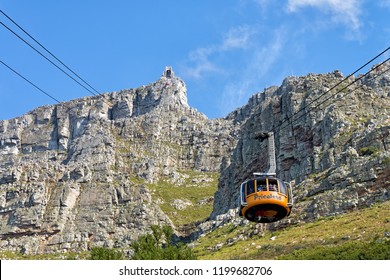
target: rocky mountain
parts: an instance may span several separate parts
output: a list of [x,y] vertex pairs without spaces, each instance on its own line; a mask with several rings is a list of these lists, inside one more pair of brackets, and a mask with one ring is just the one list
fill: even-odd
[[[142,234],[150,230],[151,224],[170,224],[177,228],[178,213],[163,211],[165,205],[170,203],[176,209],[192,207],[193,203],[175,198],[157,198],[156,193],[167,193],[171,190],[189,192],[197,187],[200,193],[205,193],[205,185],[214,185],[216,173],[220,179],[213,199],[206,195],[195,204],[202,206],[212,203],[213,209],[208,220],[191,229],[194,238],[224,223],[243,220],[237,215],[238,199],[238,185],[253,172],[267,170],[267,143],[259,140],[258,132],[274,131],[278,176],[287,182],[295,179],[293,215],[270,227],[277,227],[350,211],[390,199],[390,74],[382,74],[379,69],[364,77],[351,77],[330,91],[332,87],[345,78],[340,72],[286,78],[280,87],[272,87],[254,95],[245,106],[236,110],[223,119],[209,119],[188,105],[185,83],[174,75],[173,70],[168,67],[159,80],[147,86],[41,107],[15,119],[0,121],[0,249],[30,254],[87,250],[94,246],[127,247]],[[343,87],[354,81],[352,87]]]
[[158,81],[147,86],[93,97],[88,97],[50,106],[41,107],[17,118],[0,122],[0,200],[1,250],[19,251],[31,254],[72,250],[85,250],[93,246],[127,247],[142,234],[148,231],[152,224],[173,224],[153,198],[146,184],[157,184],[162,177],[174,184],[183,184],[187,176],[185,170],[194,170],[206,175],[219,170],[223,158],[230,154],[236,142],[238,127],[230,120],[212,120],[188,106],[185,85],[183,81],[175,77],[171,69],[167,69]]
[[385,67],[381,65],[366,76],[345,78],[339,71],[327,74],[310,74],[304,77],[290,77],[285,79],[280,87],[274,87],[253,96],[247,105],[230,114],[227,119],[247,120],[242,125],[237,145],[230,160],[231,164],[222,166],[221,175],[211,218],[215,219],[219,214],[229,221],[229,215],[234,217],[234,212],[224,216],[227,211],[236,207],[239,194],[237,186],[253,172],[267,170],[267,142],[258,140],[257,134],[262,131],[273,131],[275,135],[277,173],[280,178],[286,181],[295,181],[294,195],[295,205],[292,217],[270,226],[275,226],[302,221],[309,221],[320,217],[338,214],[371,205],[377,202],[389,200],[390,194],[390,75],[383,71]]

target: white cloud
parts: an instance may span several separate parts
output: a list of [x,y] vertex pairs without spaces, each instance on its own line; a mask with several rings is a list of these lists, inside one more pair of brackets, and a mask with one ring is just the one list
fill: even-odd
[[249,91],[250,86],[250,82],[247,80],[243,81],[237,82],[232,82],[226,85],[223,90],[222,97],[219,103],[219,107],[222,115],[226,115],[227,113],[231,112],[236,109],[243,105],[247,99]]
[[[222,37],[220,43],[200,48],[190,52],[187,59],[186,66],[182,66],[181,72],[185,78],[194,79],[200,79],[210,77],[210,73],[217,73],[223,75],[227,78],[227,82],[222,90],[222,97],[219,102],[219,111],[223,115],[237,108],[248,101],[249,97],[258,91],[259,85],[264,83],[265,78],[278,61],[283,50],[284,44],[287,37],[285,28],[280,27],[275,30],[267,30],[256,25],[241,25],[227,31]],[[244,57],[234,69],[230,69],[226,61],[220,61],[218,58],[221,54],[231,56],[227,52],[241,50]],[[265,41],[269,36],[270,42]],[[260,30],[264,30],[262,34]]]
[[225,86],[220,103],[221,110],[225,113],[230,112],[241,106],[247,102],[248,98],[259,90],[259,85],[265,83],[262,80],[278,62],[285,43],[285,30],[281,28],[274,31],[272,39],[269,44],[256,46],[251,50],[250,61],[245,67],[246,70],[238,74],[230,83]]
[[224,70],[219,66],[215,63],[213,63],[213,56],[217,56],[218,54],[234,50],[241,49],[246,49],[250,45],[250,41],[251,37],[256,33],[253,27],[247,26],[239,26],[228,30],[223,36],[222,41],[218,44],[213,45],[206,47],[202,47],[190,52],[188,58],[187,64],[182,71],[184,75],[190,78],[199,79],[205,75],[212,72],[223,72]]
[[326,14],[330,14],[332,21],[339,23],[345,24],[349,29],[354,30],[358,30],[362,25],[360,20],[361,10],[361,0],[288,0],[287,7],[288,12],[296,12],[302,8],[308,7],[312,7],[318,9],[322,12]]
[[256,33],[254,29],[249,27],[250,26],[241,26],[231,29],[225,34],[224,39],[222,43],[219,48],[220,51],[227,51],[233,49],[244,49],[248,47],[250,38]]
[[209,47],[211,48],[201,48],[197,49],[194,51],[190,52],[189,57],[190,62],[194,65],[187,67],[185,67],[183,71],[184,75],[190,77],[188,78],[198,79],[200,78],[206,73],[219,71],[217,66],[212,63],[209,58],[209,57],[214,51],[214,47]]

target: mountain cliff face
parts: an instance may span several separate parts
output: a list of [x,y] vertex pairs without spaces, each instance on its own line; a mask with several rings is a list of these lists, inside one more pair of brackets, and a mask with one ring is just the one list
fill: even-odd
[[[277,173],[280,178],[286,181],[295,181],[296,185],[294,189],[295,205],[291,217],[271,226],[271,227],[315,219],[319,217],[343,213],[381,201],[389,200],[390,196],[390,74],[379,75],[383,69],[378,69],[349,87],[345,86],[355,81],[356,77],[351,77],[331,91],[328,90],[346,78],[338,71],[324,75],[310,75],[303,77],[292,77],[285,79],[280,87],[273,87],[252,97],[249,104],[230,114],[226,119],[235,119],[244,120],[238,141],[229,164],[222,167],[220,182],[215,198],[214,209],[211,217],[229,220],[228,210],[238,206],[238,185],[254,172],[266,171],[268,162],[267,153],[267,142],[258,140],[257,134],[262,131],[273,131],[275,135]],[[231,212],[230,217],[235,213]]]
[[152,224],[173,224],[152,197],[146,184],[155,184],[163,178],[179,185],[186,178],[185,170],[194,170],[205,174],[218,171],[222,160],[235,147],[237,128],[231,120],[209,120],[202,114],[188,106],[185,83],[176,77],[164,75],[155,83],[135,89],[125,90],[96,97],[90,97],[50,106],[41,107],[21,117],[0,122],[0,200],[1,250],[14,250],[29,253],[39,253],[72,250],[85,250],[93,246],[127,247],[140,235],[149,231]]
[[[296,202],[291,216],[273,227],[315,219],[321,216],[333,215],[389,199],[390,177],[390,75],[377,76],[376,71],[345,90],[342,85],[321,97],[329,89],[344,78],[338,71],[329,74],[287,78],[280,87],[272,87],[253,96],[245,106],[236,110],[223,119],[211,120],[188,105],[185,83],[168,68],[157,82],[139,88],[79,99],[51,106],[41,107],[15,119],[0,121],[0,248],[29,254],[73,250],[86,250],[94,246],[127,247],[154,224],[175,224],[172,214],[164,212],[160,206],[168,202],[155,199],[156,187],[165,192],[163,181],[183,189],[200,187],[218,172],[220,179],[214,199],[205,197],[200,203],[214,203],[209,221],[198,226],[201,232],[235,219],[242,219],[237,216],[239,184],[253,172],[267,170],[267,143],[257,139],[258,132],[271,131],[275,133],[278,177],[286,181],[295,180],[294,196]],[[177,208],[184,207],[187,202],[174,200]],[[193,179],[188,176],[190,171],[200,175]],[[326,101],[324,99],[337,92],[336,96]]]

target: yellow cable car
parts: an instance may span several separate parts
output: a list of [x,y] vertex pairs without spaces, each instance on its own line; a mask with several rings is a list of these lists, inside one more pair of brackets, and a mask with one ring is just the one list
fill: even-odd
[[276,174],[272,173],[254,173],[252,178],[247,180],[241,184],[240,190],[241,196],[241,206],[240,215],[253,222],[266,223],[275,222],[287,216],[289,216],[293,205],[293,199],[292,195],[291,184],[283,181],[275,177]]
[[291,184],[283,181],[276,177],[276,160],[274,134],[273,132],[259,132],[256,136],[257,139],[268,139],[268,146],[269,168],[266,173],[253,173],[253,177],[243,182],[240,187],[240,200],[241,208],[239,214],[249,220],[254,222],[265,223],[275,222],[287,216],[289,216],[293,205],[293,200]]

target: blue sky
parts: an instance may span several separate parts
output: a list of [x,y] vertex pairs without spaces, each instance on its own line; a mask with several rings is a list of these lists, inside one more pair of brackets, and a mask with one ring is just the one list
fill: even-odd
[[[305,75],[309,73],[327,73],[337,69],[347,75],[390,45],[390,0],[371,1],[367,0],[214,0],[146,0],[140,1],[52,0],[0,0],[0,9],[13,19],[66,64],[101,93],[137,87],[151,83],[159,79],[166,65],[172,66],[176,74],[184,80],[187,86],[189,104],[210,118],[223,117],[235,109],[245,104],[252,95],[272,85],[280,85],[285,77]],[[92,94],[70,79],[40,56],[6,29],[0,25],[0,59],[58,100],[65,101]],[[0,64],[0,119],[9,119],[23,114],[41,105],[54,104],[53,100],[38,91]],[[0,21],[28,40],[7,18],[0,14]],[[387,52],[377,63],[389,57]]]

